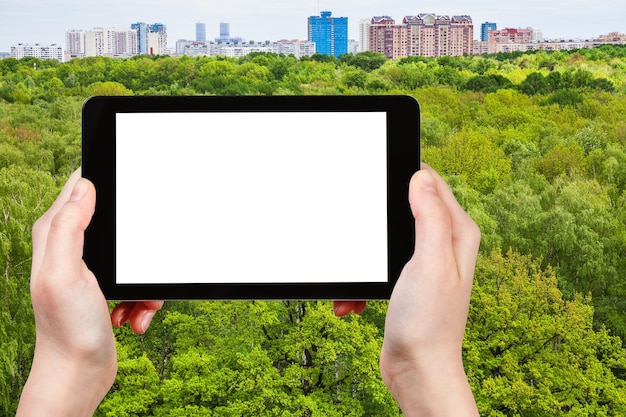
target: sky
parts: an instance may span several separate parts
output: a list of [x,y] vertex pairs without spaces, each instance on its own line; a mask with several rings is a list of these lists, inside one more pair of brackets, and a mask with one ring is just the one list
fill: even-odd
[[307,16],[318,15],[320,10],[330,10],[335,17],[348,17],[350,38],[358,40],[358,21],[377,15],[389,15],[399,23],[404,16],[428,12],[443,15],[470,15],[474,24],[474,38],[479,38],[480,24],[486,21],[495,22],[499,29],[507,27],[530,27],[542,30],[544,38],[591,38],[611,32],[626,33],[626,0],[530,0],[520,1],[484,0],[469,2],[465,0],[425,0],[419,1],[391,0],[100,0],[0,0],[0,52],[9,52],[11,46],[20,43],[48,45],[54,43],[65,47],[65,31],[73,29],[91,30],[95,27],[116,28],[129,28],[133,22],[162,23],[167,26],[168,46],[174,48],[177,39],[195,40],[195,22],[206,23],[207,39],[219,37],[219,22],[229,22],[231,36],[257,41],[288,39],[307,39]]

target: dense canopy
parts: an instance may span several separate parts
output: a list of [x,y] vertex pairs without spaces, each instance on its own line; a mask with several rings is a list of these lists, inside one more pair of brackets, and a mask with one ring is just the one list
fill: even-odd
[[[483,236],[464,347],[465,365],[482,416],[626,415],[626,152],[626,47],[605,46],[589,50],[433,58],[411,57],[389,62],[373,52],[334,59],[318,55],[306,59],[258,53],[237,60],[219,57],[137,57],[125,60],[97,57],[61,63],[28,58],[0,60],[0,256],[3,271],[0,288],[0,415],[13,414],[29,370],[35,341],[33,314],[29,299],[30,233],[33,222],[49,207],[68,175],[80,165],[80,120],[82,100],[91,95],[195,95],[410,94],[421,103],[423,160],[445,175],[461,204],[480,226]],[[399,411],[379,377],[378,364],[386,302],[370,302],[363,315],[337,319],[328,302],[278,301],[241,301],[233,302],[170,302],[156,317],[147,335],[136,336],[126,328],[117,329],[119,368],[117,381],[95,415],[103,416],[338,416],[397,415]]]

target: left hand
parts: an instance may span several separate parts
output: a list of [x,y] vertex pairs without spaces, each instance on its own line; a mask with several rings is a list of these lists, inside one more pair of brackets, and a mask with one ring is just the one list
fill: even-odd
[[82,259],[83,253],[84,233],[94,212],[96,195],[94,186],[90,181],[81,178],[78,169],[69,179],[54,204],[33,226],[33,255],[31,275],[31,294],[36,326],[36,345],[32,369],[22,394],[17,415],[91,415],[114,381],[117,368],[117,358],[111,322],[119,324],[130,318],[132,329],[141,334],[145,331],[155,311],[162,307],[162,301],[142,302],[119,305],[112,319],[109,313],[109,308],[96,279]]

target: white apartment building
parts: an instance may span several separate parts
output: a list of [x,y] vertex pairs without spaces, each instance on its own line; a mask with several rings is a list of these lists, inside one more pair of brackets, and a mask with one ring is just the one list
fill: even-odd
[[208,48],[209,43],[205,41],[193,41],[181,39],[176,42],[175,54],[178,56],[186,55],[189,56],[207,56],[211,54]]
[[276,53],[281,54],[289,55],[293,54],[296,58],[300,58],[304,56],[313,56],[316,52],[316,43],[306,40],[293,40],[289,41],[285,40],[281,40],[272,44],[276,44]]
[[236,58],[241,57],[253,52],[274,52],[274,48],[270,45],[253,43],[212,43],[210,50],[212,55],[216,55]]
[[64,61],[63,48],[60,46],[55,44],[47,45],[42,45],[36,44],[34,45],[22,44],[11,46],[10,57],[21,59],[27,57],[32,57],[44,60],[50,59],[62,62]]
[[138,49],[137,31],[132,29],[117,29],[111,28],[107,29],[101,28],[95,28],[92,30],[84,32],[85,39],[84,43],[85,47],[84,52],[84,56],[96,56],[127,57],[137,55]]
[[314,42],[303,40],[282,40],[275,42],[214,42],[202,42],[183,40],[178,40],[176,44],[176,55],[198,56],[202,55],[209,56],[224,56],[236,58],[241,57],[253,52],[264,52],[289,55],[293,55],[297,58],[314,55],[316,51],[316,47]]
[[137,54],[138,47],[137,38],[137,32],[131,29],[95,28],[89,31],[77,30],[71,30],[66,32],[66,55],[68,59],[75,58],[81,58],[89,56],[98,56],[129,57]]

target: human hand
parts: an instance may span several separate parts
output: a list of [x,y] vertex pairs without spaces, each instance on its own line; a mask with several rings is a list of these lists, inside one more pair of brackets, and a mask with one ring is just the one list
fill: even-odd
[[414,254],[403,270],[394,288],[387,312],[384,338],[380,362],[382,378],[406,415],[453,415],[457,416],[478,415],[473,397],[464,370],[462,360],[462,344],[467,318],[475,265],[480,241],[480,230],[459,205],[445,181],[431,168],[423,164],[423,169],[414,174],[409,187],[409,201],[415,220],[415,232],[416,238]]
[[[82,260],[84,234],[95,208],[95,189],[92,183],[85,179],[81,179],[78,169],[69,179],[54,204],[33,226],[33,255],[31,275],[31,292],[36,328],[36,339],[35,354],[30,375],[22,393],[17,415],[91,415],[114,381],[117,368],[116,350],[111,325],[111,320],[120,322],[119,314],[114,318],[110,317],[108,305],[94,276]],[[118,308],[130,314],[120,316],[131,319],[131,328],[140,333],[145,331],[156,309],[160,308],[162,302],[148,302]]]

